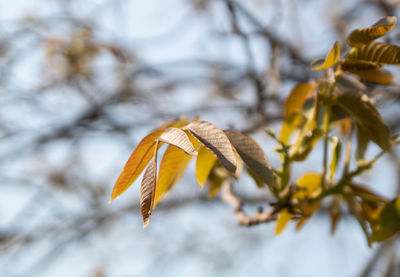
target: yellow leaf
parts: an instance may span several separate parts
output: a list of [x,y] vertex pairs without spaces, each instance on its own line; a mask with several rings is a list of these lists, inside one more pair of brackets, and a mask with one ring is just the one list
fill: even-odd
[[304,103],[305,102],[307,98],[311,97],[317,86],[318,85],[314,82],[311,82],[307,83],[300,83],[295,86],[288,97],[285,102],[285,119],[289,117],[292,114],[297,111],[301,111]]
[[315,71],[317,71],[324,70],[333,66],[339,61],[340,55],[340,45],[338,41],[337,40],[328,54],[325,59],[318,60],[314,61],[311,65],[311,69]]
[[[183,174],[191,158],[191,157],[179,148],[178,148],[170,144],[166,150],[160,164],[159,172],[156,189],[154,203],[155,206],[160,202],[167,192],[171,190],[175,184],[179,181]],[[197,148],[199,144],[198,141],[191,136],[189,136],[195,148]]]
[[194,147],[187,135],[183,130],[177,128],[171,127],[164,131],[159,138],[159,140],[179,148],[189,155],[197,155],[197,152]]
[[207,180],[206,184],[209,191],[209,196],[210,198],[214,198],[219,192],[225,179],[229,177],[229,174],[227,170],[222,166],[221,166],[219,162],[216,162]]
[[248,168],[258,177],[269,186],[274,186],[274,174],[267,158],[262,149],[258,144],[258,143],[248,136],[231,130],[226,130],[225,133],[232,144]]
[[351,32],[347,39],[349,45],[355,47],[359,47],[369,43],[378,38],[384,35],[389,31],[395,26],[397,22],[397,18],[394,16],[386,16],[377,22],[369,28],[363,28],[357,29]]
[[373,232],[372,236],[371,241],[381,241],[387,239],[396,234],[400,232],[400,197],[397,197],[385,205],[381,212],[379,216],[379,220],[377,225],[372,226]]
[[319,173],[311,172],[310,172],[305,174],[298,178],[296,183],[297,185],[298,191],[292,196],[295,198],[301,199],[310,198],[315,196],[320,192],[321,188],[321,176]]
[[304,116],[299,112],[294,112],[296,113],[293,113],[287,118],[283,122],[280,134],[280,139],[283,143],[288,144],[289,144],[290,138],[294,130],[298,128],[300,124],[304,122],[305,120]]
[[142,139],[131,155],[126,163],[124,168],[116,182],[114,186],[110,202],[123,193],[137,178],[141,173],[151,159],[154,155],[154,148],[156,144],[156,139],[164,132],[165,128],[161,128],[152,132],[148,135]]
[[204,121],[194,121],[185,127],[189,132],[205,146],[212,151],[223,166],[230,172],[235,173],[237,166],[236,158],[230,142],[224,132],[212,124],[208,122]]
[[340,141],[338,137],[335,136],[331,138],[332,154],[332,159],[329,169],[330,167],[330,174],[329,176],[332,180],[334,176],[336,171],[338,160],[340,159],[341,149],[341,145]]
[[287,225],[291,219],[292,218],[292,214],[288,212],[288,210],[287,209],[283,209],[279,214],[278,219],[277,218],[276,230],[275,234],[277,235],[281,234],[284,229]]
[[214,165],[216,160],[216,156],[209,150],[204,146],[200,146],[196,162],[196,178],[200,186],[204,186],[205,183]]
[[384,43],[378,42],[372,42],[361,47],[351,49],[345,58],[349,60],[358,60],[376,63],[383,64],[400,64],[400,47],[393,45],[388,45]]

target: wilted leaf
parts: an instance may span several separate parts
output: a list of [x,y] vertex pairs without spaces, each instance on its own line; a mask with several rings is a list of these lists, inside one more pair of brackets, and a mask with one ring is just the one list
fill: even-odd
[[379,113],[368,97],[368,96],[358,91],[348,91],[347,93],[339,92],[337,99],[337,103],[343,108],[357,121],[359,128],[363,136],[365,136],[373,141],[383,149],[389,152],[390,148],[390,135],[389,130]]
[[333,66],[339,61],[340,55],[340,45],[338,41],[336,41],[334,45],[328,54],[325,59],[322,59],[314,61],[311,65],[311,69],[315,71],[324,70]]
[[189,132],[205,146],[212,151],[223,166],[230,172],[235,173],[237,165],[236,159],[230,142],[224,132],[212,124],[208,122],[204,121],[194,121],[185,127]]
[[353,60],[359,60],[373,62],[381,64],[400,64],[400,47],[393,45],[388,45],[384,43],[378,42],[372,42],[368,44],[358,48],[354,48],[347,54],[346,59]]
[[141,211],[143,219],[143,228],[146,228],[149,223],[152,210],[153,203],[156,186],[156,169],[157,163],[156,156],[150,164],[149,164],[144,173],[141,185],[140,192],[140,203]]
[[204,146],[200,146],[197,157],[196,164],[196,178],[200,186],[203,186],[207,179],[214,165],[216,160],[216,156],[209,150]]
[[381,69],[373,69],[369,70],[354,70],[348,71],[359,76],[364,81],[376,84],[385,85],[389,85],[393,83],[393,77],[391,73],[385,70]]
[[[164,197],[166,193],[172,189],[175,184],[179,181],[183,174],[191,158],[191,157],[180,149],[170,144],[166,150],[160,164],[154,201],[154,206],[156,206],[159,201]],[[192,141],[190,142],[196,149],[200,143],[191,136],[187,139]]]
[[310,83],[300,83],[295,86],[288,97],[285,102],[285,119],[289,117],[292,114],[297,111],[301,111],[304,103],[305,102],[307,98],[311,97],[317,86],[317,84],[313,82],[308,82]]
[[256,141],[255,141],[250,137],[246,135],[230,130],[226,130],[225,133],[236,150],[248,168],[258,177],[269,186],[272,186],[274,182],[274,175],[271,167],[268,160],[263,151]]
[[397,22],[397,18],[394,16],[386,16],[377,22],[369,28],[362,28],[352,31],[348,37],[348,45],[355,47],[359,47],[369,43],[378,38],[384,35],[389,31],[395,26]]
[[279,214],[277,221],[276,227],[276,231],[275,234],[277,235],[281,234],[284,229],[287,225],[291,219],[292,218],[292,214],[286,209],[283,209]]
[[164,131],[160,137],[159,136],[159,140],[174,146],[178,147],[183,150],[183,151],[189,155],[197,155],[197,152],[190,141],[187,135],[183,130],[176,128],[171,127]]
[[133,152],[126,163],[124,168],[116,182],[114,186],[110,202],[123,193],[137,178],[141,173],[151,159],[154,155],[154,148],[156,144],[156,139],[164,132],[165,128],[159,128],[148,135],[142,139]]
[[332,179],[334,176],[336,171],[338,160],[340,159],[341,149],[341,143],[338,137],[334,136],[331,140],[332,152],[332,160],[330,166],[330,173],[329,177]]
[[333,196],[329,209],[329,211],[331,219],[331,234],[334,235],[337,225],[341,215],[340,202],[340,198],[336,196],[334,198]]

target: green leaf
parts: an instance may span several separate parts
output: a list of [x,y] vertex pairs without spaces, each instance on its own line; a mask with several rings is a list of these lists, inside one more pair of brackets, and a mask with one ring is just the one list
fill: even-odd
[[311,65],[311,69],[315,71],[317,71],[324,70],[333,66],[339,61],[340,55],[340,45],[338,41],[337,40],[328,54],[325,59],[322,59],[314,61]]
[[274,174],[267,158],[262,149],[258,144],[258,143],[248,136],[231,130],[226,130],[225,133],[232,144],[248,168],[258,177],[265,183],[270,186],[274,186]]
[[366,94],[364,94],[359,91],[349,91],[345,92],[339,91],[337,98],[337,104],[346,110],[356,121],[363,136],[365,136],[373,141],[385,151],[390,151],[390,135],[389,128],[387,127],[379,113]]
[[209,191],[209,196],[210,198],[214,198],[219,192],[221,188],[223,183],[229,176],[229,174],[227,170],[218,162],[216,162],[213,167],[209,176],[208,177],[206,185]]
[[330,164],[330,174],[329,176],[332,180],[334,176],[336,171],[338,160],[340,160],[341,148],[341,143],[338,137],[335,136],[331,138],[330,143],[331,141],[332,151],[332,160]]
[[368,44],[358,48],[351,49],[345,58],[349,60],[358,60],[377,63],[382,64],[400,64],[400,47],[379,42],[372,42]]
[[381,212],[379,217],[378,224],[373,227],[373,232],[372,236],[371,241],[381,241],[386,239],[394,235],[400,231],[400,197],[398,197],[386,204]]
[[376,39],[384,35],[389,31],[395,26],[397,22],[397,18],[394,16],[386,16],[377,22],[369,28],[363,28],[357,29],[351,32],[347,40],[349,45],[355,47],[360,47],[371,42]]

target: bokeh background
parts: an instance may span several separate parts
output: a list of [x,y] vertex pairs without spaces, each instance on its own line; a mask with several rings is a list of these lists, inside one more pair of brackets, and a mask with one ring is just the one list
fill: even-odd
[[[310,61],[324,56],[338,38],[345,49],[346,36],[353,28],[369,26],[385,15],[398,15],[399,0],[235,0],[170,0],[166,1],[112,0],[0,0],[0,276],[234,276],[307,277],[400,276],[399,243],[395,240],[369,247],[357,222],[345,210],[335,235],[331,237],[328,211],[324,208],[298,233],[291,224],[281,236],[274,236],[275,223],[249,227],[240,227],[230,207],[217,198],[209,199],[206,191],[199,188],[195,181],[192,164],[184,178],[153,213],[151,225],[143,231],[139,205],[139,181],[112,204],[108,204],[113,185],[133,149],[145,134],[166,120],[185,115],[191,118],[198,116],[223,128],[234,128],[250,134],[262,145],[273,166],[279,166],[279,156],[272,151],[275,145],[265,134],[267,127],[278,132],[283,113],[282,104],[294,84],[320,75],[309,70]],[[358,179],[383,195],[391,198],[398,193],[400,168],[398,153],[392,152],[379,161],[373,171]],[[376,96],[378,107],[394,134],[400,130],[398,71],[392,67],[397,83],[388,88],[370,86],[371,94]],[[259,189],[245,176],[234,186],[251,214],[260,206],[268,207],[269,191]],[[294,178],[307,171],[320,171],[321,147],[317,146],[310,158],[294,168]],[[387,37],[391,43],[400,44],[400,28],[394,28]],[[366,156],[372,156],[378,150],[372,145]]]

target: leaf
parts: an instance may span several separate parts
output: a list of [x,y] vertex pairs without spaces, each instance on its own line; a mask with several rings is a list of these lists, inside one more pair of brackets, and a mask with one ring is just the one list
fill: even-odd
[[331,138],[332,154],[332,160],[330,164],[330,173],[329,178],[333,179],[334,176],[336,171],[338,160],[340,159],[341,149],[341,143],[338,137],[335,136]]
[[114,186],[110,202],[122,194],[126,189],[128,189],[141,173],[154,155],[154,150],[156,143],[156,139],[164,132],[165,128],[161,128],[157,129],[146,136],[142,139],[133,152],[126,163],[124,168],[116,182]]
[[393,45],[388,45],[384,43],[378,42],[372,42],[368,44],[358,48],[351,49],[345,58],[351,60],[359,60],[373,62],[381,64],[400,64],[400,47]]
[[298,189],[293,196],[294,198],[301,199],[310,198],[314,197],[320,193],[321,189],[321,175],[318,173],[313,172],[309,172],[297,178],[296,185],[297,189]]
[[194,156],[192,155],[197,155],[197,152],[190,141],[187,135],[183,130],[176,128],[171,127],[164,131],[160,137],[159,136],[159,140],[182,149],[183,151],[189,155]]
[[292,218],[292,214],[285,208],[279,214],[277,221],[275,234],[277,235],[281,234],[291,219]]
[[363,136],[365,136],[373,141],[385,151],[390,151],[390,135],[389,128],[387,127],[379,113],[366,94],[364,94],[358,91],[349,91],[346,93],[339,91],[339,94],[337,98],[337,103],[343,108],[357,121],[359,129],[362,133]]
[[205,146],[213,152],[224,167],[230,172],[235,173],[237,165],[236,159],[230,142],[224,132],[212,124],[208,122],[204,121],[194,121],[185,127],[189,132]]
[[293,113],[287,118],[283,122],[280,134],[280,141],[281,141],[286,144],[289,144],[290,139],[291,135],[295,129],[296,129],[305,121],[305,117],[300,112],[297,112]]
[[373,234],[371,240],[374,241],[379,241],[384,240],[392,236],[400,231],[400,197],[397,197],[385,205],[381,212],[379,216],[379,221],[377,225],[373,226]]
[[391,73],[385,70],[381,69],[372,69],[370,70],[350,70],[349,72],[357,75],[364,81],[376,84],[385,85],[389,85],[393,83],[393,77]]
[[218,162],[216,162],[207,180],[206,184],[209,191],[209,196],[210,198],[214,198],[219,192],[225,179],[229,177],[228,171]]
[[365,154],[367,150],[369,143],[371,140],[371,138],[370,137],[365,135],[365,131],[363,131],[363,127],[362,127],[358,124],[356,124],[356,130],[357,144],[356,151],[355,155],[357,160],[361,160],[364,159]]
[[[181,178],[189,162],[192,157],[185,152],[180,148],[176,147],[172,145],[169,145],[165,152],[160,164],[159,172],[158,176],[154,202],[155,207],[163,198],[173,187]],[[192,146],[198,147],[199,142],[190,135],[188,139]]]
[[269,186],[273,186],[274,182],[274,174],[268,160],[263,151],[256,141],[255,141],[250,137],[246,135],[230,130],[226,130],[225,133],[232,144],[248,168],[258,177]]
[[329,207],[329,211],[331,219],[331,234],[334,235],[338,223],[341,215],[340,202],[340,198],[336,196],[334,198],[333,196],[331,203]]
[[253,171],[252,171],[247,167],[246,166],[246,171],[249,176],[253,179],[256,184],[258,188],[262,188],[266,186],[265,182],[264,182],[256,175],[255,175]]
[[397,22],[397,18],[394,16],[386,16],[377,22],[369,28],[363,28],[357,29],[351,32],[347,40],[349,45],[355,47],[359,47],[369,43],[378,38],[384,35],[389,31],[395,26]]
[[153,160],[146,169],[144,173],[141,185],[140,192],[140,203],[141,211],[143,219],[143,228],[147,227],[150,221],[150,218],[153,206],[154,199],[156,187],[157,163],[157,158],[158,140],[155,149],[155,156]]
[[328,54],[325,59],[322,59],[314,61],[311,65],[311,69],[315,71],[317,71],[324,70],[333,66],[339,61],[340,55],[340,45],[338,41],[337,40]]
[[375,62],[373,62],[358,60],[344,58],[344,59],[341,60],[340,65],[341,69],[345,71],[358,70],[369,70],[378,69],[382,66]]
[[308,82],[310,83],[300,83],[295,86],[288,97],[285,102],[285,119],[289,117],[292,114],[297,111],[301,111],[304,103],[305,102],[307,98],[311,97],[317,86],[317,84],[313,82]]
[[216,160],[216,156],[209,150],[204,146],[200,146],[197,157],[196,164],[196,178],[200,186],[204,185],[214,165]]

